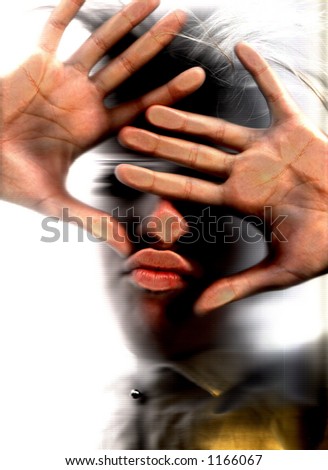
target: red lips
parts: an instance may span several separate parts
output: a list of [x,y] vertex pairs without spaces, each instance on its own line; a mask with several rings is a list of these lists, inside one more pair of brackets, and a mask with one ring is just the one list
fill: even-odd
[[142,288],[156,292],[160,292],[176,290],[184,288],[187,284],[185,277],[190,276],[195,277],[199,276],[199,267],[192,262],[182,257],[178,254],[170,250],[160,251],[148,248],[140,251],[132,255],[125,263],[126,270],[131,274],[131,279],[133,283]]

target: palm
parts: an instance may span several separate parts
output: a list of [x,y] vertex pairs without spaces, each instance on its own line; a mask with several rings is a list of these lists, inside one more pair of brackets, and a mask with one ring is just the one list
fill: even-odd
[[72,66],[60,63],[52,56],[41,51],[28,60],[19,70],[4,80],[4,86],[8,91],[4,98],[4,119],[6,135],[15,137],[12,150],[24,150],[25,155],[44,156],[46,149],[51,149],[52,154],[60,155],[64,160],[76,157],[99,139],[105,131],[110,131],[109,116],[102,99],[94,84],[84,75]]
[[264,132],[258,132],[257,141],[253,143],[241,154],[237,164],[233,167],[229,180],[229,184],[225,189],[227,197],[238,209],[244,212],[250,212],[262,216],[260,212],[266,205],[280,209],[286,206],[300,207],[318,211],[324,207],[324,202],[320,196],[320,187],[326,184],[321,178],[325,163],[323,159],[318,159],[314,167],[311,156],[322,152],[325,140],[318,135],[318,140],[314,139],[313,133],[315,131],[305,119],[294,118],[283,124],[274,127]]
[[[325,141],[324,136],[314,129],[305,117],[294,116],[285,122],[258,134],[258,141],[242,154],[238,163],[234,166],[225,189],[225,196],[232,206],[241,212],[255,214],[266,222],[271,229],[270,238],[275,254],[275,263],[280,272],[280,281],[284,280],[281,267],[285,271],[290,283],[309,278],[326,270],[327,260],[322,254],[328,252],[327,226],[328,227],[327,179],[322,177],[326,171],[326,162],[324,157]],[[314,165],[313,156],[317,159]]]
[[[50,195],[60,189],[72,161],[95,142],[108,128],[108,111],[104,108],[101,97],[94,84],[84,75],[72,66],[60,63],[53,55],[40,51],[25,62],[19,69],[3,80],[4,97],[3,102],[4,134],[6,138],[5,153],[14,157],[7,160],[4,166],[2,176],[3,196],[10,200],[15,197],[14,202],[20,202],[23,197],[26,204],[35,208]],[[37,182],[37,187],[31,184],[31,180]]]
[[[85,227],[88,216],[93,218],[92,234],[99,231],[100,217],[108,217],[110,230],[116,225],[112,218],[73,199],[65,190],[65,179],[72,161],[103,138],[131,121],[153,103],[170,104],[197,89],[204,81],[204,74],[199,68],[186,71],[162,86],[134,100],[109,109],[104,105],[104,99],[109,95],[133,73],[150,60],[167,45],[181,28],[185,18],[183,12],[173,12],[158,22],[125,51],[91,76],[90,72],[108,50],[151,13],[158,6],[159,0],[135,0],[97,29],[64,64],[56,58],[56,50],[66,27],[76,15],[85,0],[61,0],[49,18],[42,33],[37,52],[9,76],[2,79],[1,86],[3,117],[1,141],[2,150],[0,198],[61,217],[63,207],[69,207]],[[107,240],[115,244],[110,233]]]

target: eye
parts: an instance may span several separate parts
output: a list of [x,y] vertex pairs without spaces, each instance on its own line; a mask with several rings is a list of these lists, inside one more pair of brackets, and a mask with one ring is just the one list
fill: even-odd
[[142,195],[143,193],[139,191],[129,187],[120,182],[116,177],[114,173],[110,173],[103,176],[97,179],[96,180],[97,186],[94,190],[94,193],[98,195],[106,195],[114,197],[121,198],[127,200],[134,200]]

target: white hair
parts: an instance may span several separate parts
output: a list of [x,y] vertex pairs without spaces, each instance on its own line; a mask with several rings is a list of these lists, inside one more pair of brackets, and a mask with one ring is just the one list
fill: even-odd
[[[255,47],[262,56],[278,71],[286,71],[307,86],[316,94],[323,104],[328,109],[326,94],[327,75],[325,62],[320,59],[320,30],[325,31],[324,14],[321,6],[326,0],[202,0],[162,0],[158,9],[133,30],[137,38],[153,25],[161,16],[174,8],[182,8],[187,11],[189,19],[186,26],[173,42],[168,46],[167,51],[171,55],[201,66],[223,86],[230,88],[230,97],[237,96],[247,87],[254,86],[254,82],[241,65],[234,52],[234,46],[239,42],[247,42]],[[117,0],[89,0],[83,7],[78,17],[91,32],[120,10],[127,1]]]
[[[308,0],[220,0],[213,1],[207,0],[200,6],[200,0],[174,0],[174,8],[181,7],[189,13],[189,19],[185,28],[168,48],[169,53],[202,66],[223,85],[235,89],[236,93],[252,83],[249,74],[243,69],[234,52],[235,45],[243,40],[254,46],[275,69],[288,71],[312,89],[328,109],[328,104],[323,90],[326,79],[326,70],[320,59],[320,46],[313,43],[319,36],[318,30],[324,27],[320,12],[319,2]],[[86,4],[80,15],[81,20],[90,30],[94,29],[119,10],[124,2],[117,0],[101,1],[95,0]],[[172,9],[173,4],[172,0],[162,0],[160,7],[134,30],[138,37],[145,31],[164,13]],[[309,58],[313,59],[313,48],[317,50],[317,57],[311,64]]]
[[[320,58],[321,53],[320,46],[316,42],[320,34],[320,28],[324,27],[318,3],[306,0],[249,0],[245,1],[237,0],[219,0],[215,9],[206,19],[199,19],[193,13],[190,25],[183,35],[190,42],[185,44],[185,53],[207,68],[210,72],[220,80],[226,80],[228,84],[238,87],[247,78],[240,70],[240,64],[234,52],[234,48],[237,43],[243,41],[253,45],[260,54],[276,69],[283,69],[292,73],[312,89],[327,107],[327,101],[324,93],[320,88],[319,80],[325,83],[326,75],[326,69]],[[313,60],[314,50],[318,56]],[[237,69],[237,73],[232,72]]]

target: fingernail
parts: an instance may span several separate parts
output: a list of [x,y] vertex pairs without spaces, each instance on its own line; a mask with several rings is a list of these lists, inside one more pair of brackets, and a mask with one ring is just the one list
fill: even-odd
[[194,311],[195,315],[199,316],[203,316],[213,310],[223,306],[229,303],[235,299],[236,295],[234,291],[231,288],[227,287],[222,289],[214,295],[209,292],[208,294],[205,293],[196,303],[194,307]]

